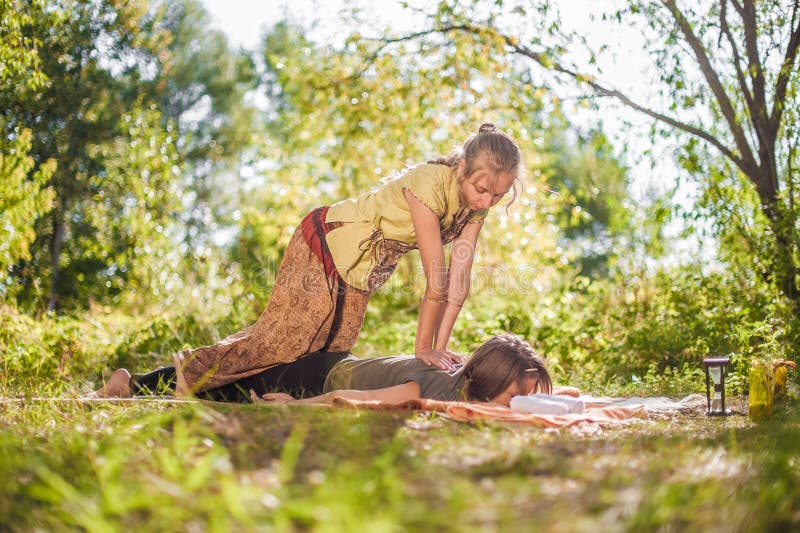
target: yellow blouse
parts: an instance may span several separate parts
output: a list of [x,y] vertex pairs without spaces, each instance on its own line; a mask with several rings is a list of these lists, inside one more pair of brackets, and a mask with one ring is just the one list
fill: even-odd
[[345,282],[358,289],[369,291],[380,287],[393,271],[399,257],[411,249],[417,248],[416,236],[411,218],[410,207],[404,195],[406,189],[436,214],[439,220],[443,243],[452,242],[467,222],[481,222],[489,210],[472,211],[460,205],[456,170],[448,166],[435,164],[421,164],[384,183],[379,187],[354,198],[347,199],[331,206],[327,213],[326,222],[342,223],[326,235],[326,240],[338,272]]

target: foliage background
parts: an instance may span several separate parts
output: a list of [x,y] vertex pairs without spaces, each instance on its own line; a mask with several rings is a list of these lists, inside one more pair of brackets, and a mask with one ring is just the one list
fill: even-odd
[[[526,338],[544,355],[557,380],[596,394],[679,396],[703,390],[702,357],[731,355],[728,395],[742,395],[752,359],[798,359],[797,268],[797,70],[790,68],[776,145],[778,192],[769,212],[754,179],[707,143],[653,121],[648,142],[666,143],[675,171],[645,195],[632,193],[633,146],[607,131],[615,107],[593,83],[604,82],[598,59],[605,51],[563,27],[555,1],[399,3],[421,23],[413,34],[374,25],[374,11],[346,2],[337,21],[285,19],[265,28],[257,49],[237,49],[212,23],[198,0],[2,0],[0,8],[0,479],[0,529],[114,531],[136,526],[159,530],[282,530],[403,529],[516,530],[537,523],[545,530],[709,529],[720,528],[720,515],[739,530],[790,530],[798,527],[797,416],[794,398],[762,425],[740,416],[718,421],[691,415],[603,433],[547,433],[510,426],[460,425],[435,417],[175,403],[90,404],[73,398],[95,389],[114,367],[144,372],[167,362],[177,349],[212,343],[254,321],[266,304],[284,248],[301,216],[310,209],[364,191],[405,166],[446,153],[488,119],[517,138],[525,156],[526,189],[511,207],[492,211],[479,240],[471,297],[462,311],[449,347],[468,353],[491,335],[509,330]],[[752,8],[763,55],[787,51],[800,33],[798,2],[710,2],[678,4],[666,1],[612,5],[593,23],[641,28],[643,49],[654,59],[647,83],[665,113],[700,122],[727,143],[730,123],[709,94],[668,9],[683,8],[735,100],[734,123],[758,128],[717,21]],[[413,253],[371,301],[355,353],[364,357],[411,352],[424,276]],[[677,226],[705,253],[682,253],[671,229]],[[764,60],[771,82],[781,77],[781,62]],[[318,39],[320,25],[338,28],[336,40]],[[729,28],[742,43],[749,18]],[[697,194],[682,198],[688,182]]]
[[[143,370],[180,347],[211,342],[253,321],[265,305],[283,249],[296,223],[306,210],[365,190],[405,166],[448,152],[482,121],[491,120],[520,140],[525,157],[526,189],[511,208],[493,211],[480,238],[471,298],[457,326],[451,347],[468,352],[491,334],[510,330],[527,338],[544,353],[559,378],[597,389],[612,387],[633,390],[646,380],[671,389],[698,388],[698,365],[703,356],[731,354],[737,362],[736,388],[743,387],[750,357],[795,357],[797,307],[769,273],[770,225],[759,212],[753,189],[705,146],[694,141],[679,145],[675,181],[697,179],[700,193],[695,207],[672,200],[678,185],[645,198],[631,196],[626,146],[605,136],[602,122],[570,119],[602,104],[587,96],[568,106],[547,70],[532,68],[502,40],[505,9],[534,21],[542,34],[530,41],[557,63],[573,38],[551,22],[555,7],[548,4],[440,5],[428,15],[429,26],[410,36],[390,30],[362,32],[370,11],[357,7],[345,12],[350,33],[337,44],[315,42],[310,28],[289,19],[266,29],[257,51],[235,50],[219,31],[209,29],[208,15],[198,2],[27,2],[25,11],[15,1],[4,3],[3,75],[3,224],[4,378],[7,393],[27,393],[58,368],[55,388],[91,388],[103,371],[124,363]],[[363,356],[410,352],[422,279],[416,256],[406,259],[388,285],[373,298],[357,351]],[[716,258],[675,257],[663,229],[677,220],[700,240],[713,241]],[[621,10],[614,16],[662,16],[652,11]],[[110,322],[127,325],[111,337],[104,330]],[[468,31],[445,30],[469,22]]]

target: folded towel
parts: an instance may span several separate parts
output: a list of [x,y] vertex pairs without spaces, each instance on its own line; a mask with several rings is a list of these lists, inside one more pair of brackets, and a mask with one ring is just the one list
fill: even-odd
[[560,395],[546,394],[531,394],[530,397],[536,398],[552,402],[560,403],[567,406],[569,414],[580,414],[584,413],[585,407],[584,401],[578,398]]
[[536,414],[549,415],[564,415],[569,413],[569,406],[563,403],[539,397],[521,395],[512,397],[510,404],[511,411],[517,411]]

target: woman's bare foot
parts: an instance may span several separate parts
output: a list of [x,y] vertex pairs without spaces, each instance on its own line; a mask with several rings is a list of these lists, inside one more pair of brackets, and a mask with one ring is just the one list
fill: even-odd
[[102,398],[130,398],[132,395],[130,388],[130,384],[131,374],[125,369],[120,368],[116,370],[102,388],[95,392],[91,397]]
[[193,396],[191,389],[185,379],[183,372],[183,355],[181,352],[177,352],[173,357],[173,361],[176,373],[176,380],[175,397],[187,397],[189,398]]

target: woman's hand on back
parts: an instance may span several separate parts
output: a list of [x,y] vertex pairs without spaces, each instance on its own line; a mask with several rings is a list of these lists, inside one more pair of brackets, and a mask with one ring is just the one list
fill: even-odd
[[454,370],[456,366],[464,363],[464,357],[460,354],[446,350],[441,350],[430,349],[417,351],[416,357],[427,363],[428,365],[435,366],[440,369],[445,370]]

